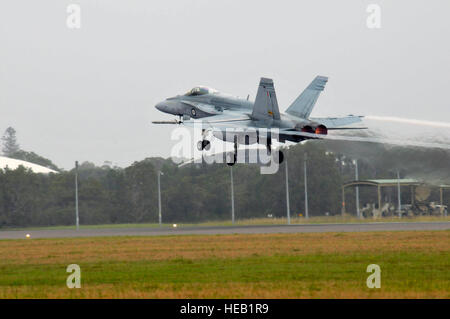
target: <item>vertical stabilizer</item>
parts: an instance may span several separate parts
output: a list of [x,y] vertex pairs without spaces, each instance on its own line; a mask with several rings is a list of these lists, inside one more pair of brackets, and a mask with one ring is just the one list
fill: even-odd
[[280,114],[274,87],[273,80],[266,78],[261,78],[258,90],[253,108],[252,118],[259,120],[268,120],[272,119],[279,120],[280,118]]
[[328,80],[328,78],[323,76],[317,76],[311,83],[297,98],[289,107],[286,111],[286,113],[295,116],[306,119],[308,119],[314,107],[321,92],[323,91]]

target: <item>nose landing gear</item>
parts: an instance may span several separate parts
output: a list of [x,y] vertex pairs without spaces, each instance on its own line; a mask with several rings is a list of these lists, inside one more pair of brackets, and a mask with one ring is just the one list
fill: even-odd
[[202,131],[202,140],[200,140],[197,144],[197,149],[200,151],[206,150],[206,151],[210,150],[211,146],[211,142],[207,139],[208,133],[208,131],[204,129]]
[[200,151],[206,150],[207,151],[210,149],[211,145],[210,141],[205,139],[200,141],[197,144],[197,149]]

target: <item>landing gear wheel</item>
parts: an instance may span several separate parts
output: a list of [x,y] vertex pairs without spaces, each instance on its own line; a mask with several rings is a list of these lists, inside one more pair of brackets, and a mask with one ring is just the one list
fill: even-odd
[[206,140],[203,140],[202,145],[204,150],[209,151],[211,147],[211,145],[210,141]]
[[273,156],[273,160],[274,160],[276,164],[280,164],[283,163],[284,159],[284,155],[282,151],[277,151],[275,152],[274,152]]
[[271,136],[268,136],[267,139],[266,146],[268,155],[270,156],[272,152],[271,147]]
[[191,110],[191,114],[194,118],[196,115],[196,111],[193,107]]
[[236,155],[231,153],[227,153],[226,157],[226,161],[228,166],[232,166],[235,165],[236,161]]
[[279,151],[279,164],[283,163],[284,159],[284,153],[281,151]]
[[202,140],[197,143],[197,149],[200,151],[206,150],[207,151],[210,149],[211,145],[210,141],[206,140]]
[[[228,167],[229,166],[233,166],[237,161],[237,151],[238,149],[237,136],[234,136],[234,153],[227,153],[226,158]],[[233,157],[232,159],[230,158],[231,156]]]

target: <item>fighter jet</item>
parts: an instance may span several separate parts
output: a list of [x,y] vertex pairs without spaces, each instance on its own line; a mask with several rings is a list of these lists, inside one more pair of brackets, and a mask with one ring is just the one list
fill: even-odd
[[[265,145],[269,155],[271,152],[272,138],[282,143],[289,141],[297,143],[309,139],[319,139],[327,135],[329,130],[350,129],[366,129],[362,127],[342,127],[361,121],[362,116],[358,116],[315,118],[310,116],[320,94],[325,88],[328,78],[323,76],[317,76],[286,110],[285,114],[280,113],[276,96],[273,80],[268,78],[261,78],[256,97],[254,102],[244,99],[224,95],[213,89],[201,86],[195,87],[184,95],[169,98],[157,104],[156,108],[163,112],[179,116],[179,120],[170,122],[158,121],[152,123],[159,124],[175,123],[193,127],[200,122],[202,126],[203,133],[211,131],[215,137],[225,141],[234,143],[234,156],[226,162],[232,166],[236,161],[238,144],[248,145],[256,143]],[[203,139],[196,144],[199,150],[210,149],[210,141],[204,137],[208,134],[203,134]],[[280,151],[278,158],[280,164],[283,160],[283,155]]]

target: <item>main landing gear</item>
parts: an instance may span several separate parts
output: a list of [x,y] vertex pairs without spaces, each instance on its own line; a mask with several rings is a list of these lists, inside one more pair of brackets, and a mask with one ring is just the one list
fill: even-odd
[[[284,155],[282,151],[276,151],[272,156],[272,143],[270,138],[268,138],[266,144],[267,154],[272,157],[275,163],[280,164],[284,161]],[[238,137],[234,135],[234,142],[233,140],[234,147],[234,151],[226,154],[226,159],[227,165],[231,166],[235,165],[237,161],[238,145]],[[197,147],[199,151],[203,151],[204,150],[208,151],[209,150],[211,146],[211,142],[209,140],[203,139],[197,143]]]
[[228,166],[233,166],[237,161],[237,153],[238,149],[237,136],[234,136],[234,152],[232,153],[227,153],[226,158],[227,156],[226,161]]
[[[272,157],[275,162],[275,163],[280,164],[284,161],[284,155],[282,151],[277,151],[272,155],[272,145],[271,138],[268,138],[266,144],[267,154]],[[234,139],[234,152],[232,153],[228,153],[227,156],[226,161],[227,159],[227,165],[232,166],[237,162],[237,153],[238,149],[237,136],[235,136]]]
[[[278,151],[274,153],[272,158],[276,162],[274,163],[281,164],[284,160],[284,155],[282,151]],[[267,139],[266,146],[268,155],[271,156],[272,154],[272,140],[270,136]]]

